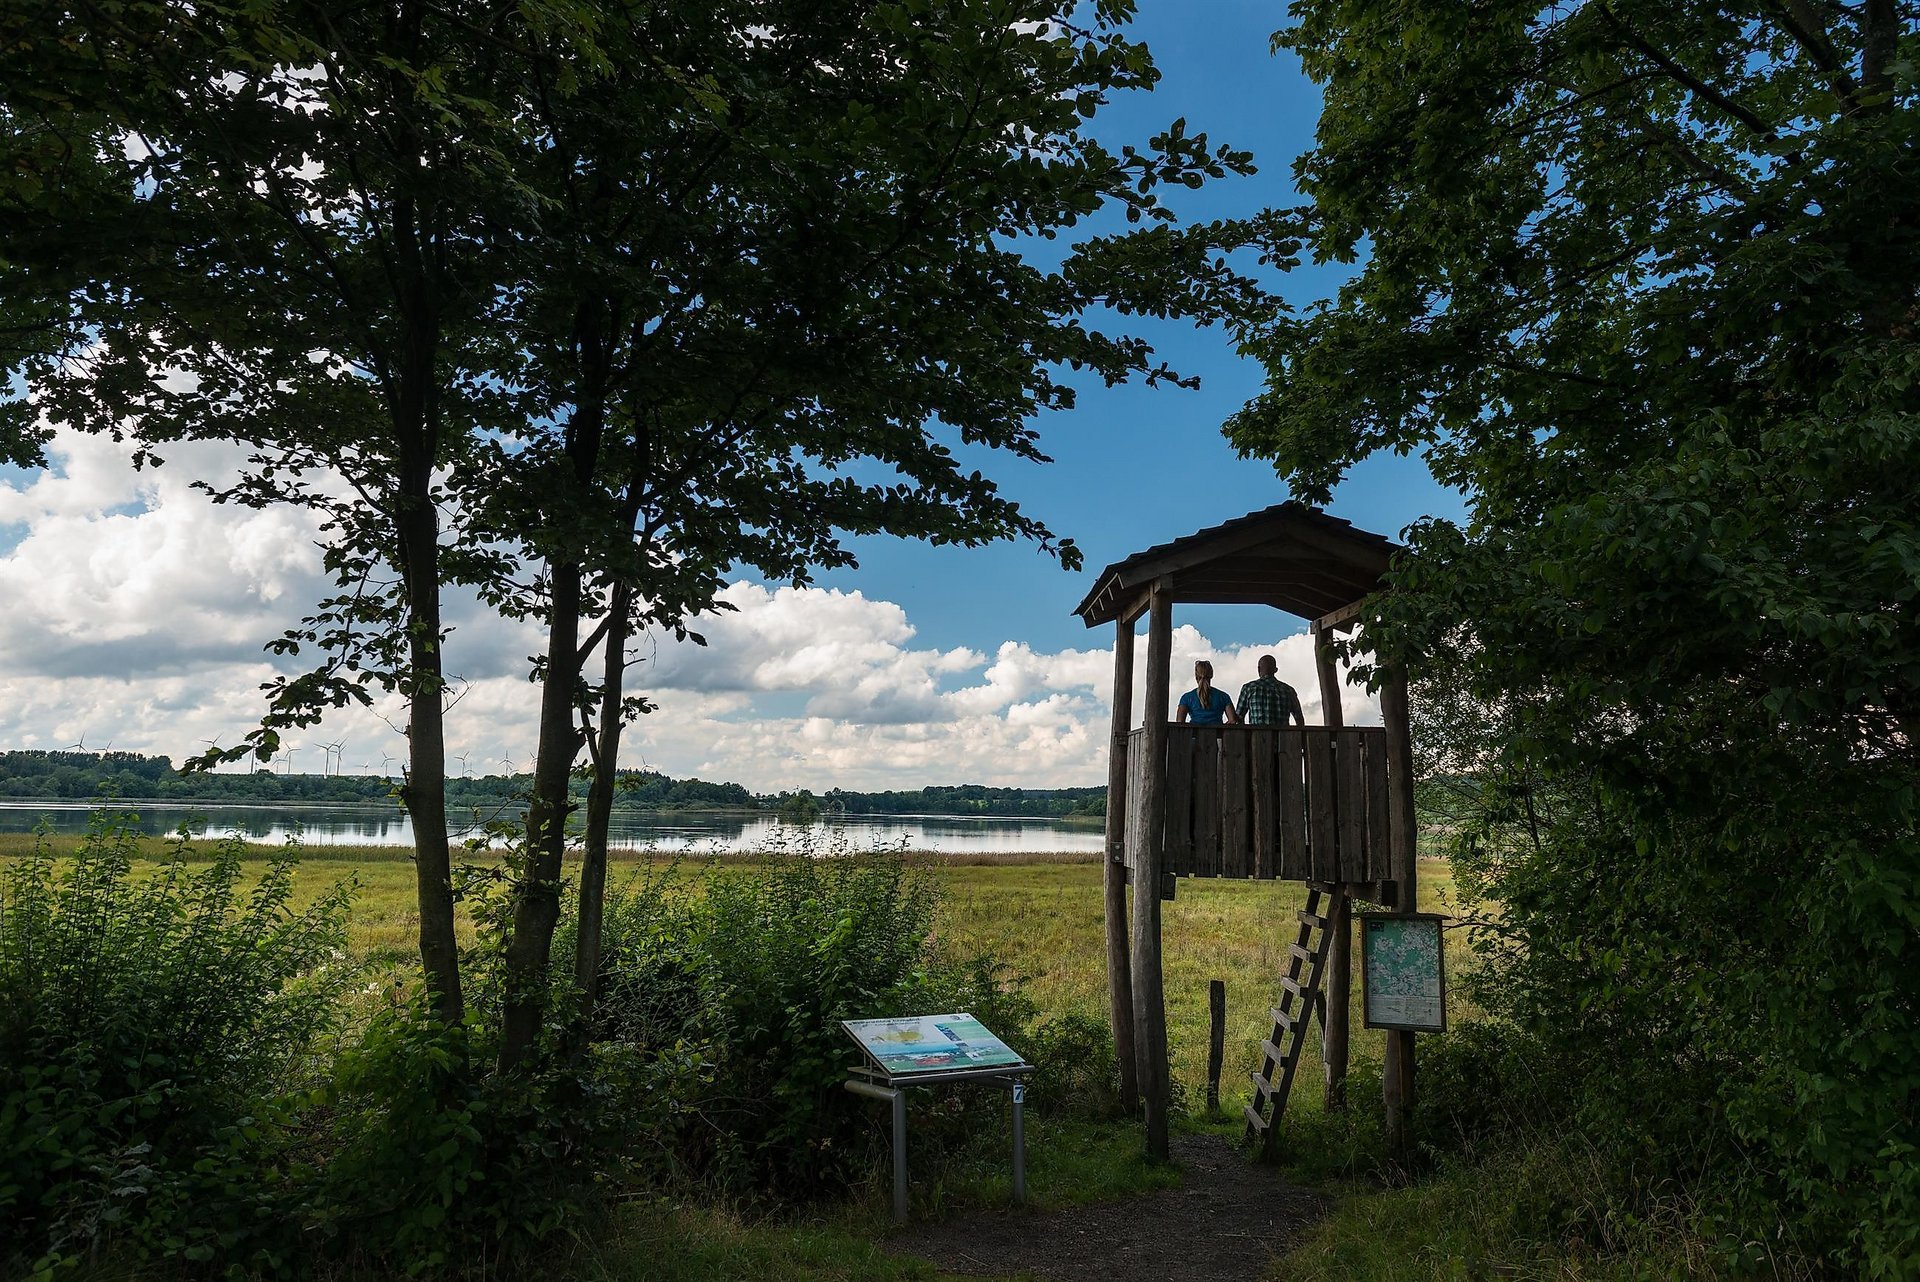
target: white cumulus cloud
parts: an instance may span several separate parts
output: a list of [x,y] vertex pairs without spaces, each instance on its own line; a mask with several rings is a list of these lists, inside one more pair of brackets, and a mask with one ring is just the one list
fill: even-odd
[[[0,669],[0,747],[112,747],[184,757],[212,742],[234,743],[259,717],[262,685],[285,668],[261,649],[328,593],[314,518],[289,508],[253,510],[215,505],[190,482],[231,476],[243,455],[223,445],[176,446],[165,468],[136,474],[112,442],[60,433],[47,472],[0,478]],[[924,645],[903,605],[851,591],[732,584],[725,590],[726,609],[696,623],[708,645],[642,637],[628,684],[659,707],[627,732],[622,763],[744,784],[761,792],[795,787],[904,788],[967,782],[1034,787],[1103,783],[1113,669],[1110,629],[1089,633],[1086,648],[1038,649],[1026,638],[980,637],[978,647]],[[529,658],[543,647],[537,627],[501,620],[465,594],[449,593],[447,665],[457,679],[448,724],[450,771],[477,774],[529,767],[538,692],[526,679]],[[1299,623],[1270,612],[1274,640],[1261,646],[1218,646],[1189,624],[1173,631],[1171,698],[1189,688],[1193,660],[1211,659],[1219,687],[1233,694],[1270,652],[1314,723],[1322,720],[1311,646]],[[317,729],[289,737],[295,770],[318,770],[324,744],[344,740],[343,769],[379,768],[404,756],[404,706],[389,696],[371,710],[344,710]],[[1348,724],[1378,722],[1377,704],[1348,686],[1342,706]],[[1136,642],[1134,721],[1144,713],[1145,639]]]

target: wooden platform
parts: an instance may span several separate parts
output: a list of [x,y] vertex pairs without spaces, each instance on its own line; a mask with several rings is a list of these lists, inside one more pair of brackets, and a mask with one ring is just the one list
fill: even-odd
[[[1172,876],[1307,880],[1329,883],[1398,883],[1408,876],[1413,854],[1390,819],[1386,731],[1380,727],[1329,728],[1203,727],[1168,724],[1162,778],[1164,786],[1163,873]],[[1128,741],[1128,810],[1121,856],[1129,868],[1145,834],[1139,800],[1146,796],[1145,728],[1133,730]]]

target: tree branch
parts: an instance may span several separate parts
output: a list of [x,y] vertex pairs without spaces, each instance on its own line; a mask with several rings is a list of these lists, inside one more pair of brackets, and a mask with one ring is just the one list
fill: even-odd
[[1858,109],[1858,88],[1829,38],[1823,21],[1805,0],[1771,0],[1781,15],[1782,25],[1819,69],[1826,73],[1849,112]]
[[1862,32],[1862,97],[1875,100],[1872,107],[1877,110],[1890,110],[1892,105],[1891,64],[1895,56],[1900,23],[1895,0],[1866,0],[1861,10]]
[[1610,5],[1602,4],[1599,10],[1605,19],[1622,37],[1626,42],[1650,60],[1671,78],[1763,137],[1771,139],[1777,135],[1777,130],[1757,115],[1706,83],[1667,54],[1642,37],[1615,14]]

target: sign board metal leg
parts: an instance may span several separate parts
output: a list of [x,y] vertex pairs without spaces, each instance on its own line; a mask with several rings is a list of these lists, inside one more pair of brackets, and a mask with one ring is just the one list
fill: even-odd
[[[896,1221],[905,1221],[908,1211],[907,1114],[907,1085],[882,1085],[883,1079],[856,1076],[843,1083],[846,1090],[861,1097],[885,1101],[890,1105],[892,1130],[893,1182],[893,1215]],[[951,1078],[947,1080],[975,1080],[1010,1089],[1011,1105],[1013,1199],[1016,1205],[1026,1205],[1024,1101],[1026,1086],[1018,1077],[996,1073],[974,1073],[967,1079]]]
[[903,1222],[907,1219],[908,1191],[906,1090],[897,1088],[893,1091],[892,1108],[893,1140],[893,1212],[895,1220]]
[[902,1088],[890,1088],[859,1080],[850,1080],[843,1084],[849,1092],[865,1097],[887,1101],[891,1106],[893,1169],[893,1215],[898,1222],[907,1218],[907,1163],[906,1090]]
[[1013,1167],[1013,1199],[1016,1205],[1024,1206],[1026,1202],[1025,1176],[1024,1105],[1025,1084],[1017,1081],[1011,1084]]

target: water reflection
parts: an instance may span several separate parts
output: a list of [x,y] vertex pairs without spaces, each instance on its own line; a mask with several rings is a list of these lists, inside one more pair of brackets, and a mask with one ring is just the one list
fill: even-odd
[[[413,838],[406,815],[388,807],[191,805],[128,803],[144,833],[169,834],[190,817],[204,824],[204,831],[218,835],[237,832],[249,841],[278,844],[297,829],[308,846],[362,845],[408,846]],[[847,816],[833,820],[852,848],[895,847],[952,854],[1098,851],[1104,842],[1098,827],[1062,824],[1052,820],[942,816]],[[622,849],[750,851],[763,849],[778,838],[779,822],[771,816],[710,814],[632,814],[613,817],[611,844]],[[0,802],[0,833],[31,833],[44,818],[57,833],[79,833],[87,829],[89,807],[81,802]],[[458,837],[478,834],[484,821],[505,815],[470,815],[456,825]]]

